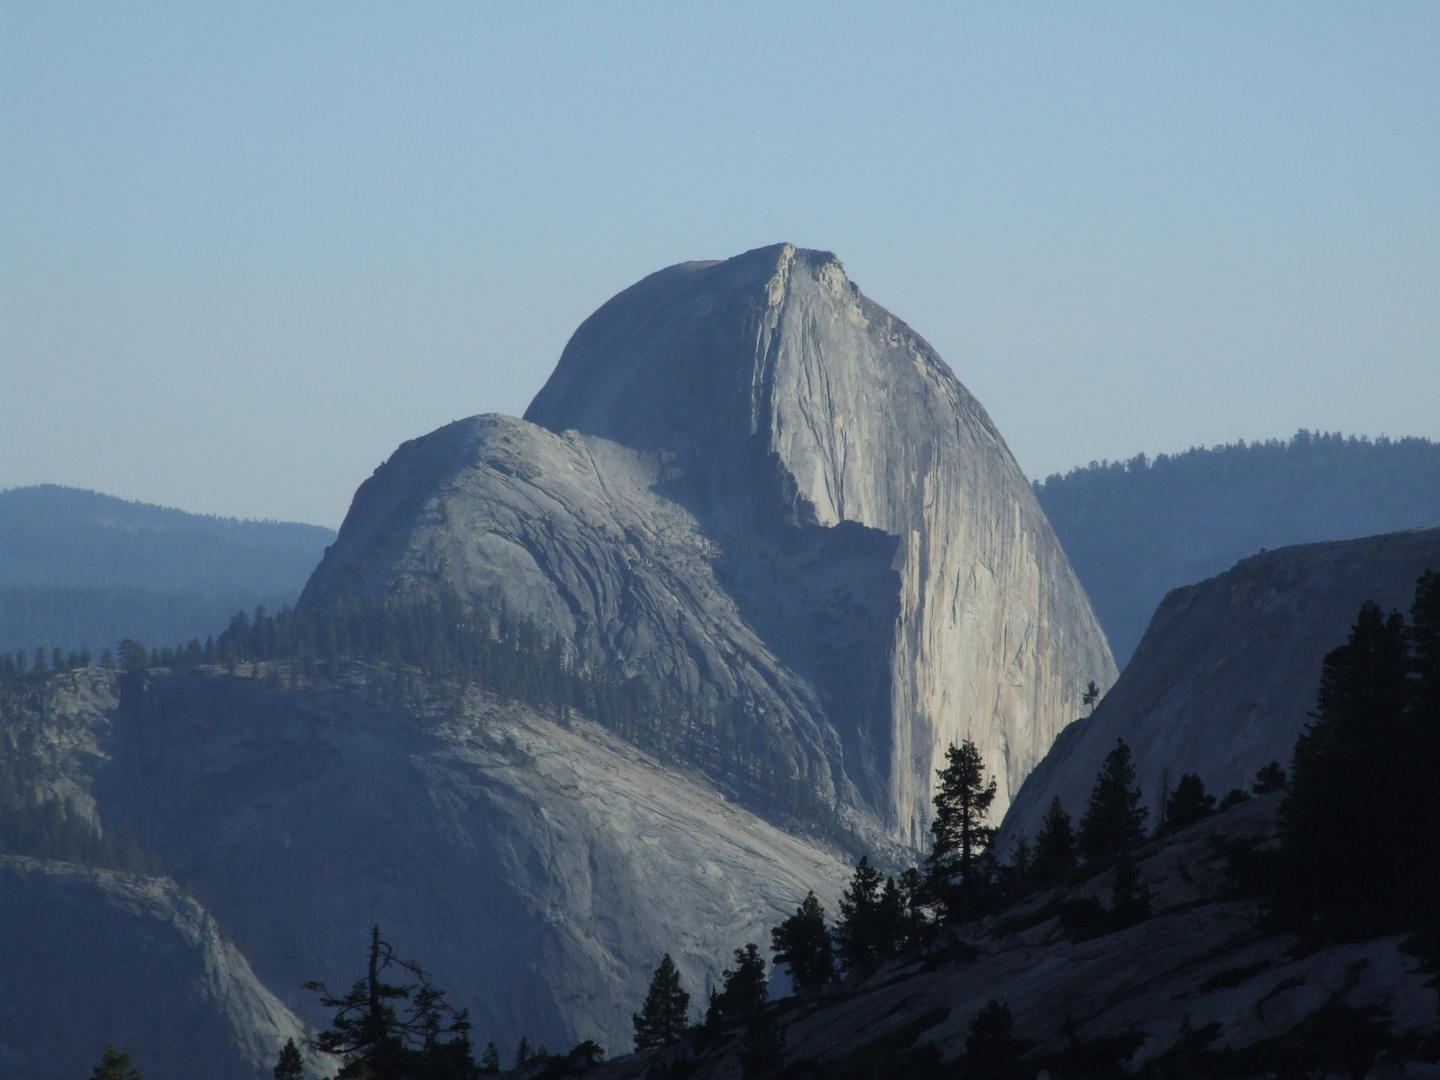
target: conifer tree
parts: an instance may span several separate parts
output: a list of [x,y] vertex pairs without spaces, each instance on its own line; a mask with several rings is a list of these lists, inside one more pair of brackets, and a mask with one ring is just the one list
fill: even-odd
[[747,1026],[738,1049],[738,1055],[741,1066],[741,1080],[776,1080],[780,1077],[783,1065],[783,1042],[776,1019],[768,1010],[762,1007],[753,1016]]
[[303,1080],[304,1071],[302,1055],[293,1038],[289,1038],[279,1054],[277,1062],[273,1070],[274,1080]]
[[132,1064],[128,1050],[123,1048],[117,1052],[112,1044],[107,1044],[100,1065],[93,1067],[93,1080],[142,1080],[141,1074]]
[[840,918],[835,931],[835,939],[842,962],[846,970],[868,973],[873,970],[879,958],[878,940],[880,923],[881,873],[869,864],[868,857],[862,857],[856,866],[850,885],[842,896],[839,906]]
[[996,781],[993,777],[985,785],[983,760],[973,742],[967,739],[958,747],[952,744],[946,752],[947,766],[938,772],[940,784],[933,798],[936,813],[931,828],[933,838],[932,849],[926,860],[929,881],[933,894],[950,918],[962,917],[975,906],[981,883],[980,856],[990,846],[995,830],[986,824],[988,812],[996,793]]
[[1152,898],[1150,890],[1140,888],[1138,871],[1130,852],[1126,850],[1121,852],[1116,866],[1111,898],[1111,914],[1120,927],[1127,927],[1150,917]]
[[765,973],[765,962],[756,944],[750,943],[734,952],[735,968],[722,971],[723,989],[718,993],[712,993],[705,1024],[711,1027],[721,1027],[738,1022],[749,1023],[764,1007],[768,998],[768,988]]
[[500,1071],[500,1056],[496,1044],[492,1041],[488,1041],[479,1063],[479,1070],[482,1075],[498,1075]]
[[671,1046],[679,1040],[689,1025],[688,1012],[690,995],[680,987],[679,972],[667,952],[655,972],[640,1013],[632,1014],[636,1049],[641,1050],[659,1046]]
[[834,958],[831,936],[825,924],[823,907],[813,892],[809,891],[794,915],[772,929],[772,950],[775,964],[786,964],[793,984],[798,992],[817,990],[829,982],[834,974]]
[[1073,870],[1076,864],[1076,843],[1070,815],[1064,809],[1059,797],[1055,796],[1042,822],[1042,827],[1037,835],[1032,865],[1032,878],[1037,885],[1046,886],[1060,881]]
[[1141,793],[1138,787],[1134,787],[1135,773],[1128,744],[1117,738],[1117,746],[1107,755],[1090,796],[1086,811],[1082,818],[1077,839],[1080,852],[1087,861],[1095,861],[1111,858],[1137,847],[1144,837],[1144,823],[1149,811],[1140,805]]
[[1161,831],[1165,833],[1177,832],[1197,823],[1215,811],[1215,797],[1205,792],[1203,783],[1197,775],[1185,773],[1180,778],[1174,791],[1169,794],[1163,809]]

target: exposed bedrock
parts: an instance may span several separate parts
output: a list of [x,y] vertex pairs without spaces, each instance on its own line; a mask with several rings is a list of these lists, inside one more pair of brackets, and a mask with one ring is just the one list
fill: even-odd
[[997,815],[1066,723],[1078,716],[1088,680],[1108,686],[1117,674],[1102,631],[1028,483],[986,413],[923,339],[857,290],[833,255],[778,244],[721,262],[680,264],[648,277],[607,302],[578,329],[523,421],[491,416],[463,421],[402,446],[359,490],[338,540],[310,581],[301,604],[319,604],[351,585],[382,593],[452,584],[471,600],[496,599],[568,639],[584,662],[628,675],[646,672],[715,702],[738,702],[782,734],[791,769],[841,804],[866,832],[917,847],[925,840],[934,772],[948,743],[971,737],[998,775]]
[[1056,794],[1077,822],[1105,757],[1122,737],[1132,749],[1137,777],[1153,824],[1157,821],[1161,791],[1186,772],[1199,775],[1208,790],[1220,797],[1236,786],[1248,791],[1257,769],[1274,760],[1288,767],[1294,744],[1314,709],[1324,655],[1344,642],[1362,604],[1371,598],[1384,608],[1408,612],[1417,579],[1426,568],[1440,569],[1440,529],[1421,529],[1354,540],[1286,547],[1244,559],[1224,574],[1172,591],[1158,608],[1129,665],[1093,715],[1069,727],[1020,790],[1005,819],[999,839],[1002,850],[1023,832],[1033,837]]

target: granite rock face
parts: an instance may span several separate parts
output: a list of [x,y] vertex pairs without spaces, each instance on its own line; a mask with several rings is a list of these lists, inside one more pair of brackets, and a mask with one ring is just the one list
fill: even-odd
[[[222,961],[243,963],[295,1014],[320,1027],[329,1020],[302,983],[315,978],[342,992],[363,973],[369,928],[378,923],[400,956],[419,960],[456,1007],[469,1007],[478,1046],[493,1038],[509,1060],[520,1037],[561,1050],[590,1037],[617,1053],[631,1045],[631,1018],[662,955],[671,953],[698,1009],[734,948],[750,940],[768,946],[768,932],[813,889],[832,912],[849,872],[843,861],[731,804],[701,777],[670,769],[583,719],[550,717],[473,692],[465,698],[378,700],[362,669],[348,669],[339,683],[313,684],[294,669],[268,666],[260,673],[151,672],[144,697],[116,704],[113,673],[96,668],[59,677],[39,740],[101,823],[129,825],[145,848],[205,904],[157,896],[115,874],[71,868],[65,880],[86,881],[85,905],[41,903],[35,887],[5,893],[0,926],[9,950],[94,950],[94,965],[61,966],[87,975],[68,992],[93,1004],[123,1000],[127,968],[110,961],[128,949],[154,955],[154,918],[228,936]],[[136,1016],[129,1028],[147,1047],[188,1038],[159,1010]],[[146,919],[99,918],[113,892],[143,892],[125,904],[171,906]],[[193,976],[180,961],[155,962],[181,997]],[[234,1021],[275,1062],[268,1027]],[[27,1030],[9,1015],[0,1018],[0,1044]],[[35,1039],[53,1046],[65,1033],[52,1025]],[[104,926],[109,946],[91,942]]]
[[0,856],[0,988],[0,1075],[47,1080],[87,1075],[108,1043],[128,1048],[136,1065],[152,1080],[178,1080],[201,1073],[219,1080],[258,1080],[269,1075],[286,1038],[303,1045],[306,1032],[300,1021],[258,981],[245,958],[200,904],[181,893],[173,881],[86,868],[49,860]]
[[1152,827],[1158,819],[1160,792],[1186,772],[1197,774],[1217,799],[1236,786],[1248,791],[1258,769],[1274,760],[1287,768],[1294,745],[1315,705],[1324,654],[1344,643],[1361,605],[1367,600],[1408,613],[1417,579],[1426,568],[1440,568],[1440,529],[1422,529],[1354,540],[1294,546],[1262,553],[1242,561],[1225,574],[1171,592],[1157,610],[1131,662],[1093,715],[1070,726],[1021,788],[1006,817],[998,841],[1002,851],[1022,833],[1033,837],[1055,795],[1078,822],[1104,758],[1122,737],[1130,747]]
[[646,673],[713,702],[737,703],[781,734],[790,768],[841,805],[865,834],[915,848],[925,842],[934,773],[947,744],[971,737],[998,777],[997,815],[1079,706],[1088,680],[1108,686],[1117,674],[1102,631],[1025,478],[983,409],[920,336],[859,292],[833,255],[778,244],[722,262],[681,264],[650,276],[606,303],[575,332],[551,378],[520,421],[477,417],[404,445],[358,492],[338,539],[308,584],[302,604],[320,604],[353,586],[383,593],[451,584],[469,599],[497,599],[570,642],[581,661],[627,675]]

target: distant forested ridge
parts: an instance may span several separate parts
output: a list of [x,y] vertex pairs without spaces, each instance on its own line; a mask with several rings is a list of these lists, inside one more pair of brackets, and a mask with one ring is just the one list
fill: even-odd
[[1119,665],[1127,663],[1160,600],[1172,589],[1210,577],[1263,548],[1358,537],[1440,524],[1440,445],[1423,438],[1372,439],[1301,431],[1290,439],[1202,448],[1149,459],[1143,454],[1124,462],[1100,462],[1034,483],[1036,493],[1089,596]]
[[0,491],[0,648],[7,651],[41,645],[69,650],[88,644],[96,653],[126,636],[144,640],[184,640],[219,632],[236,609],[264,605],[274,610],[295,599],[335,533],[331,530],[306,524],[240,520],[193,514],[72,488],[43,485]]

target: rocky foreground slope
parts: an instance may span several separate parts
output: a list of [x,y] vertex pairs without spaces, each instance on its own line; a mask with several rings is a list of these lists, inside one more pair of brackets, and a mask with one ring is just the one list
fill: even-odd
[[1105,757],[1122,737],[1130,747],[1152,825],[1158,821],[1161,793],[1184,773],[1198,774],[1209,791],[1221,796],[1236,786],[1248,791],[1256,770],[1274,760],[1285,766],[1314,706],[1324,654],[1344,643],[1361,604],[1372,598],[1385,610],[1408,611],[1419,575],[1428,568],[1440,569],[1440,529],[1422,529],[1354,540],[1287,547],[1245,559],[1225,574],[1171,592],[1156,612],[1130,664],[1092,716],[1071,725],[1024,784],[1005,818],[998,845],[1003,850],[1021,834],[1034,837],[1054,796],[1078,819]]
[[[1264,849],[1275,842],[1278,795],[1257,799],[1141,849],[1136,861],[1141,887],[1150,891],[1154,914],[1124,929],[1090,926],[1070,913],[1108,907],[1115,871],[1033,897],[1005,914],[949,930],[929,955],[898,959],[864,982],[815,1002],[783,1001],[774,1012],[782,1030],[786,1076],[843,1078],[969,1076],[943,1067],[963,1060],[971,1022],[990,999],[1007,1004],[1014,1017],[1014,1036],[1026,1042],[1027,1076],[1042,1066],[1057,1076],[1274,1076],[1277,1061],[1313,1060],[1324,1066],[1317,1075],[1363,1075],[1385,1047],[1402,1052],[1435,1033],[1440,996],[1418,958],[1403,950],[1400,936],[1297,950],[1295,937],[1261,930],[1258,903],[1237,893],[1229,871],[1232,846],[1246,840]],[[678,1057],[691,1059],[693,1080],[739,1080],[738,1032],[709,1047],[693,1045],[634,1056],[587,1075],[596,1080],[666,1077]],[[1436,1076],[1436,1066],[1419,1065],[1412,1075]],[[1396,1062],[1385,1075],[1407,1075]]]
[[[701,778],[664,767],[579,717],[559,719],[479,696],[382,700],[360,669],[322,687],[277,664],[259,672],[151,671],[147,691],[115,703],[115,673],[93,668],[53,678],[39,740],[86,811],[111,828],[123,822],[210,913],[140,913],[126,926],[107,914],[129,892],[155,906],[152,886],[102,874],[73,872],[76,905],[52,904],[61,875],[7,867],[0,902],[0,971],[28,970],[37,950],[61,959],[46,977],[89,1005],[72,1013],[22,1012],[26,991],[7,978],[7,1010],[0,1020],[0,1057],[77,1044],[94,1058],[109,1040],[188,1047],[190,1013],[204,1011],[211,1029],[231,1023],[236,1059],[274,1033],[238,1021],[202,994],[191,1009],[124,1022],[135,986],[125,966],[103,964],[105,957],[138,950],[150,980],[183,998],[201,966],[221,983],[227,977],[191,947],[146,948],[162,924],[196,921],[224,956],[247,961],[264,987],[301,1018],[328,1021],[301,984],[315,978],[342,989],[362,974],[369,927],[378,922],[400,955],[419,959],[457,1007],[469,1007],[480,1045],[493,1038],[509,1057],[521,1036],[553,1048],[592,1038],[613,1049],[629,1046],[631,1015],[661,954],[671,953],[690,985],[705,988],[735,945],[760,940],[812,888],[833,906],[848,868],[835,857],[729,803]],[[81,948],[106,926],[115,937],[90,963],[64,961],[67,940]],[[159,1053],[142,1070],[149,1080],[190,1075]]]
[[972,738],[998,773],[997,815],[1064,725],[1079,715],[1086,684],[1113,682],[1115,667],[1091,608],[1028,483],[984,410],[922,338],[849,282],[834,255],[784,244],[718,262],[681,264],[654,274],[614,297],[581,325],[523,420],[479,416],[405,444],[359,489],[337,541],[311,579],[300,604],[314,610],[357,588],[387,596],[452,586],[469,601],[502,604],[564,640],[582,664],[625,677],[644,674],[706,702],[741,709],[776,737],[764,749],[874,840],[918,848],[925,840],[936,761],[950,743]]

